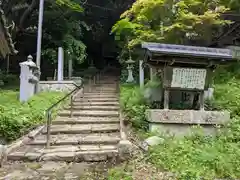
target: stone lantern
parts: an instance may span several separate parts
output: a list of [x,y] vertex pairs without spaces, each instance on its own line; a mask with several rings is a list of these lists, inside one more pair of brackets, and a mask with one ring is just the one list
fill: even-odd
[[27,61],[23,62],[20,63],[21,70],[20,79],[20,101],[23,102],[27,101],[30,97],[34,95],[36,89],[35,88],[35,87],[39,80],[40,74],[40,72],[38,68],[34,62],[32,61],[33,59],[34,58],[30,55],[29,54]]
[[132,65],[135,63],[131,58],[130,56],[130,59],[126,61],[126,62],[128,66],[127,65],[128,73],[128,77],[126,81],[127,83],[131,83],[134,82],[133,71],[134,66]]

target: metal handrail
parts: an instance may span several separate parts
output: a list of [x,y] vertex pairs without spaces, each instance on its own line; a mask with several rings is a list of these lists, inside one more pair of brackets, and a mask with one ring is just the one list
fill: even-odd
[[69,97],[71,96],[71,104],[70,115],[72,118],[73,112],[73,101],[74,93],[83,88],[83,83],[79,86],[73,83],[76,86],[75,89],[70,92],[57,102],[48,108],[45,112],[46,112],[47,120],[47,138],[46,147],[49,148],[50,146],[51,125],[52,121],[52,110],[58,105]]

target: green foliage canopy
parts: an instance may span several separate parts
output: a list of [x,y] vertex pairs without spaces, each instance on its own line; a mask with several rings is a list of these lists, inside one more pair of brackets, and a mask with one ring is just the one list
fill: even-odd
[[143,41],[150,41],[181,44],[192,44],[194,43],[204,45],[211,41],[212,38],[217,35],[220,27],[231,22],[220,19],[220,15],[228,10],[228,8],[221,4],[219,0],[210,1],[202,0],[183,0],[179,1],[173,0],[137,0],[130,9],[123,13],[120,20],[112,27],[112,32],[116,34],[118,38],[120,37],[122,41],[128,40],[128,47],[134,47]]
[[[52,63],[56,62],[57,56],[57,47],[62,46],[66,52],[70,53],[72,59],[78,62],[83,62],[86,57],[86,47],[82,41],[83,31],[89,27],[82,21],[80,17],[84,10],[81,6],[79,0],[45,0],[44,6],[43,35],[42,51],[43,59],[45,59]],[[13,21],[15,25],[12,30],[13,38],[16,43],[17,48],[20,54],[25,54],[26,50],[28,54],[35,54],[35,42],[37,34],[38,12],[39,11],[38,0],[9,0],[4,3],[3,9],[8,19],[9,23]],[[24,46],[20,46],[20,44],[24,44]]]

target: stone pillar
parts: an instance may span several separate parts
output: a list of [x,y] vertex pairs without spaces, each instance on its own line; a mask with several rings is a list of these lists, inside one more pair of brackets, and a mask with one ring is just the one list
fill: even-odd
[[208,88],[208,99],[211,99],[209,100],[213,99],[214,95],[214,88]]
[[208,88],[208,90],[204,91],[204,99],[209,100],[213,99],[214,92],[214,88]]
[[167,109],[165,110],[169,109],[169,90],[165,89],[164,92],[164,109]]
[[64,52],[62,47],[59,47],[58,50],[58,74],[57,79],[58,81],[62,81],[64,77]]
[[68,67],[68,75],[69,79],[71,79],[73,70],[72,65],[72,60],[73,59],[69,58]]
[[139,79],[140,87],[143,88],[144,86],[144,71],[143,64],[143,60],[140,60],[139,63]]
[[203,111],[204,111],[204,91],[199,94],[199,98],[200,110]]

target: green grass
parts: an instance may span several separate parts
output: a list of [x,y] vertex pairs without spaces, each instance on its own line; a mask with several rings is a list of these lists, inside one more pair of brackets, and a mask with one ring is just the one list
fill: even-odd
[[193,136],[189,138],[180,139],[174,138],[166,138],[166,142],[163,144],[152,148],[148,156],[149,160],[157,167],[176,173],[179,179],[197,180],[198,179],[207,179],[211,180],[215,178],[220,178],[235,179],[240,177],[240,161],[239,157],[240,153],[240,147],[239,143],[229,141],[222,136],[217,138],[210,137],[205,139],[203,136]]
[[16,139],[28,131],[32,128],[44,122],[45,118],[44,111],[54,103],[58,101],[59,99],[63,97],[64,93],[58,92],[46,92],[40,93],[32,97],[28,102],[24,103],[19,103],[19,92],[16,90],[4,89],[0,89],[0,138],[8,142]]

